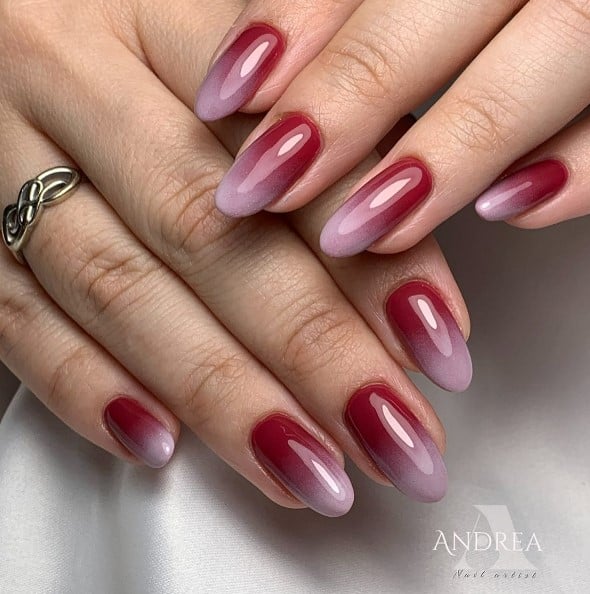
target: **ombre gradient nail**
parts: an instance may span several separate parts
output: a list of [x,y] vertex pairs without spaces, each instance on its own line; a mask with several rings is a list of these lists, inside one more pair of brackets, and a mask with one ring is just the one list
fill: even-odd
[[251,100],[284,52],[285,44],[281,34],[269,25],[263,24],[256,24],[243,31],[215,62],[201,86],[195,103],[195,114],[203,121],[213,121],[227,116],[237,111]]
[[379,468],[399,490],[411,498],[423,502],[434,502],[439,500],[445,495],[447,486],[447,471],[439,451],[427,432],[416,418],[394,393],[390,388],[384,385],[370,385],[359,390],[349,401],[345,414],[346,424]]
[[469,386],[472,376],[472,361],[463,335],[446,304],[430,285],[422,281],[412,281],[400,287],[386,301],[386,315],[392,329],[398,333],[424,374],[441,387],[449,391],[458,392],[464,391]]
[[295,496],[310,508],[323,515],[330,517],[340,516],[348,512],[352,505],[354,498],[353,488],[347,475],[330,453],[321,444],[299,425],[288,417],[281,414],[275,414],[260,421],[253,430],[251,439],[254,452],[259,461]]
[[135,400],[125,397],[119,397],[108,404],[104,413],[105,422],[112,433],[128,450],[147,465],[153,468],[161,468],[169,461],[173,454],[175,446],[173,435],[154,417],[149,413]]
[[321,233],[320,242],[321,248],[327,255],[335,257],[345,257],[355,255],[365,250],[399,223],[405,217],[427,198],[432,188],[432,178],[424,164],[413,158],[405,158],[388,167],[364,185],[329,219]]
[[321,146],[320,134],[314,123],[303,115],[293,114],[283,118],[252,143],[236,160],[219,185],[215,197],[217,208],[227,215],[234,217],[242,217],[254,214],[282,196],[306,171],[319,153]]
[[551,198],[564,187],[568,179],[569,173],[565,165],[557,160],[546,160],[528,166],[506,177],[493,185],[477,199],[475,207],[478,214],[487,221],[498,221],[510,219]]

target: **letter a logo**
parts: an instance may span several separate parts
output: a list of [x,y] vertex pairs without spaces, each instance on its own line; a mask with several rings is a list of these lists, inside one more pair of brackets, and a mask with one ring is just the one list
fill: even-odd
[[[476,533],[478,523],[483,515],[490,526],[489,534],[492,539],[492,549],[498,551],[498,557],[495,563],[487,569],[498,570],[523,570],[527,569],[534,570],[538,568],[530,562],[524,554],[522,547],[513,547],[513,535],[518,534],[508,509],[505,505],[473,505],[479,513],[472,533]],[[467,560],[467,550],[465,550],[455,569],[474,569]]]

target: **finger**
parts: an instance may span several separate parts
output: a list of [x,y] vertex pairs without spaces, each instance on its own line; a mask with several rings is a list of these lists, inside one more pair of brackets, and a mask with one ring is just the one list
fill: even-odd
[[[246,142],[245,147],[215,193],[217,207],[229,216],[246,216],[272,205],[272,211],[293,210],[308,202],[347,172],[371,151],[395,121],[428,98],[480,49],[510,15],[516,3],[512,0],[491,3],[484,0],[468,3],[451,0],[423,4],[418,10],[415,2],[380,0],[365,0],[322,52],[290,85]],[[478,27],[465,26],[477,21]]]
[[[297,404],[291,396],[217,321],[183,283],[141,246],[96,192],[86,183],[74,196],[44,212],[25,248],[25,256],[33,271],[50,295],[80,326],[100,343],[218,454],[277,503],[298,508],[299,501],[328,516],[337,516],[347,512],[353,501],[352,487],[342,468],[342,457],[337,447]],[[14,189],[16,179],[33,164],[42,169],[48,162],[63,162],[67,158],[31,130],[21,130],[18,136],[20,149],[27,155],[26,162],[6,157],[11,167],[4,167],[3,187]],[[300,444],[291,449],[289,443]]]
[[[29,98],[36,118],[78,162],[133,231],[155,253],[184,279],[228,329],[284,383],[306,409],[369,475],[379,479],[375,464],[404,492],[422,501],[438,500],[446,489],[446,472],[439,451],[444,442],[443,431],[434,411],[343,296],[300,239],[274,218],[267,217],[243,222],[230,221],[215,210],[212,193],[231,158],[219,152],[219,145],[203,125],[148,72],[126,53],[114,49],[112,55],[103,52],[103,59],[115,60],[118,65],[118,78],[98,76],[88,80],[82,71],[78,73],[84,89],[77,95],[76,127],[72,127],[72,103],[57,95]],[[393,414],[413,432],[432,471],[425,474],[406,454],[401,468],[399,450],[408,446],[390,437],[380,442],[390,466],[374,455],[370,463],[356,433],[359,426],[344,422],[344,411],[356,392],[369,409],[366,416],[379,423],[365,385],[387,385],[386,394],[378,396]],[[120,99],[115,105],[94,99],[113,93]],[[257,303],[261,304],[260,316],[244,315]],[[116,125],[117,133],[108,133],[99,121]],[[93,71],[91,64],[79,65],[85,71]],[[88,138],[95,139],[89,148]]]
[[[358,185],[355,192],[331,218],[323,232],[323,247],[332,255],[351,255],[369,247],[380,252],[397,252],[408,248],[484,190],[513,162],[555,134],[587,105],[590,94],[590,80],[584,73],[587,67],[588,53],[579,49],[586,48],[590,33],[590,19],[586,3],[541,0],[528,3],[466,70],[452,87],[403,138],[377,168]],[[379,196],[390,196],[391,200],[377,208],[369,208]],[[543,117],[539,119],[539,105],[543,110]],[[345,219],[349,222],[341,228]]]
[[[199,90],[195,106],[196,115],[203,121],[217,120],[242,109],[252,112],[266,111],[280,96],[293,78],[310,60],[314,58],[363,0],[321,0],[311,3],[307,0],[295,0],[288,2],[270,2],[266,0],[255,0],[248,3],[234,23],[218,49],[213,63]],[[189,15],[191,7],[187,4],[185,8]],[[314,27],[309,26],[310,21],[314,23]]]
[[3,246],[0,255],[0,265],[3,281],[0,285],[0,358],[16,376],[32,390],[43,403],[76,432],[103,449],[127,461],[140,462],[155,468],[163,467],[171,458],[179,431],[178,421],[164,406],[54,304],[28,271],[16,262]]
[[590,173],[588,162],[590,155],[590,118],[587,116],[561,132],[537,149],[509,168],[503,177],[480,196],[476,203],[477,212],[485,219],[490,221],[507,220],[513,225],[523,228],[540,228],[574,218],[590,214]]

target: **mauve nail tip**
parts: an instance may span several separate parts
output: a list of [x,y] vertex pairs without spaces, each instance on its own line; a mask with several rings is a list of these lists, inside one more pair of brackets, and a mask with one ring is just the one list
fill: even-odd
[[146,455],[144,453],[144,461],[149,468],[159,469],[167,465],[173,456],[175,449],[175,444],[173,436],[170,434],[162,434],[159,447],[155,448]]
[[223,117],[224,115],[218,116],[214,109],[212,109],[209,107],[202,105],[200,101],[197,101],[196,106],[195,104],[194,112],[198,119],[204,122],[212,122]]
[[[225,182],[225,176],[220,183],[215,193],[215,202],[216,208],[226,216],[232,218],[242,218],[254,215],[261,211],[263,208],[255,208],[241,200],[236,195],[231,189],[231,184]],[[229,171],[226,176],[230,173]]]
[[423,365],[422,372],[435,384],[446,391],[454,393],[460,393],[466,391],[471,384],[473,376],[473,369],[471,357],[467,347],[461,357],[461,361],[452,367],[446,366],[442,369],[429,369]]
[[339,485],[345,492],[345,497],[340,501],[334,499],[317,504],[309,501],[309,497],[306,502],[300,497],[303,502],[307,504],[309,508],[323,516],[332,518],[341,517],[347,514],[354,504],[354,490],[347,474],[342,470],[341,476],[335,477],[338,481]]
[[492,204],[492,206],[486,206],[485,203],[489,201],[485,194],[478,198],[475,204],[475,210],[479,217],[488,222],[498,222],[503,221],[510,218],[511,214],[505,215],[507,214],[498,211],[494,214],[495,209]]
[[366,250],[366,247],[359,247],[358,241],[353,244],[340,237],[329,227],[331,221],[329,221],[321,232],[319,241],[321,251],[327,256],[335,258],[342,258],[351,257],[359,254]]
[[428,485],[421,488],[416,486],[409,492],[404,493],[412,499],[421,503],[436,503],[442,500],[446,495],[448,487],[446,468],[443,463],[444,473],[437,477],[437,480]]

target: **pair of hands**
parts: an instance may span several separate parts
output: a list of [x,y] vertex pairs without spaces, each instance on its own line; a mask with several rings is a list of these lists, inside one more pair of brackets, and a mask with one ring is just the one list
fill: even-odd
[[[418,367],[445,389],[466,389],[472,372],[465,340],[469,324],[461,297],[434,239],[424,235],[486,187],[519,157],[525,167],[480,198],[480,210],[489,218],[507,218],[543,200],[514,221],[521,226],[539,226],[585,213],[584,119],[524,156],[564,126],[589,102],[590,84],[583,75],[583,42],[590,32],[585,2],[422,2],[404,1],[249,3],[233,0],[216,3],[116,0],[100,3],[1,0],[0,59],[4,76],[0,84],[0,172],[6,205],[27,178],[59,163],[79,167],[90,180],[69,200],[45,212],[24,252],[30,271],[2,252],[0,357],[56,414],[83,436],[119,457],[161,467],[171,457],[182,421],[225,460],[277,503],[290,507],[306,505],[325,515],[342,515],[352,505],[352,487],[342,468],[344,451],[371,477],[422,501],[437,501],[445,492],[444,432],[433,410],[402,369]],[[390,133],[385,160],[370,152],[391,126],[468,62],[498,33],[430,112],[409,130],[405,119]],[[327,188],[319,199],[281,219],[264,213],[242,219],[224,217],[215,206],[232,215],[297,209]],[[263,118],[238,114],[206,127],[191,111],[198,88],[197,113],[208,121],[237,111],[270,112]],[[379,253],[402,252],[392,256],[365,253],[351,259],[333,259],[369,248]],[[237,16],[236,21],[206,76],[216,46]]]

